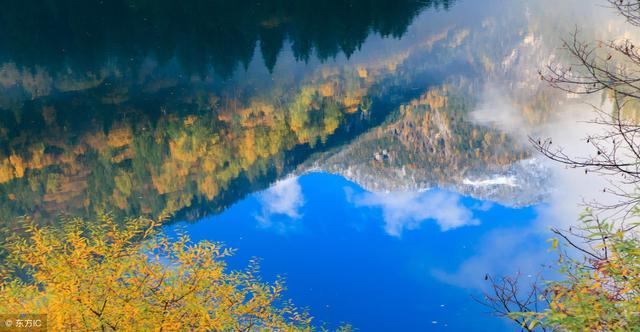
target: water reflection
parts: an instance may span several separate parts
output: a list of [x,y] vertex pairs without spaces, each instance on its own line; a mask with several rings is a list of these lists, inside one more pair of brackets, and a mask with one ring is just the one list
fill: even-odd
[[247,66],[258,46],[266,67],[272,70],[285,44],[289,44],[297,59],[307,60],[311,57],[327,59],[343,51],[348,57],[359,48],[371,32],[384,36],[401,37],[414,17],[424,8],[438,8],[447,9],[452,1],[444,0],[411,1],[365,0],[352,1],[338,0],[317,2],[281,1],[188,1],[177,3],[170,1],[85,1],[81,3],[63,0],[42,4],[36,1],[7,4],[0,15],[0,30],[4,31],[0,39],[0,53],[6,60],[14,61],[18,67],[38,65],[63,71],[66,67],[77,72],[92,71],[97,74],[107,62],[115,62],[120,70],[124,71],[143,66],[145,58],[151,56],[161,63],[176,59],[185,69],[199,73],[212,66],[218,74],[225,77],[230,76],[239,64]]
[[[292,297],[331,324],[346,320],[365,330],[462,329],[480,325],[489,330],[504,330],[500,322],[480,317],[482,310],[469,300],[469,288],[481,288],[484,273],[535,272],[546,259],[546,227],[572,221],[581,195],[600,190],[601,183],[568,174],[536,158],[527,147],[528,135],[553,136],[569,146],[585,131],[574,122],[587,117],[582,99],[546,88],[540,81],[536,70],[553,59],[559,37],[579,22],[611,21],[584,3],[570,16],[549,8],[549,1],[412,1],[360,0],[315,2],[279,1],[93,2],[48,1],[44,6],[29,1],[5,5],[0,19],[0,107],[0,215],[3,227],[11,227],[16,217],[27,214],[42,222],[55,220],[57,214],[89,215],[106,210],[118,215],[171,216],[167,222],[189,221],[188,229],[198,238],[220,240],[240,249],[239,262],[250,256],[263,256],[266,273],[287,272]],[[582,31],[595,39],[627,33],[611,23],[607,29]],[[575,0],[556,6],[575,9]]]
[[[311,307],[317,320],[327,322],[330,328],[345,320],[365,331],[404,331],[426,329],[433,331],[510,331],[509,325],[483,314],[484,308],[470,298],[474,288],[483,284],[483,275],[488,272],[513,270],[512,258],[526,258],[529,266],[519,266],[525,275],[536,272],[548,253],[544,237],[527,230],[535,220],[534,208],[512,209],[467,198],[449,192],[434,190],[418,194],[395,194],[395,200],[378,200],[381,194],[371,193],[339,176],[322,173],[313,173],[279,182],[269,189],[243,199],[219,215],[206,218],[197,223],[179,223],[166,230],[170,233],[186,230],[197,239],[222,240],[239,250],[231,265],[243,266],[253,256],[260,256],[263,275],[269,279],[285,272],[289,292],[299,305]],[[279,212],[270,215],[269,224],[264,224],[262,218],[264,210],[273,211],[274,205]],[[422,205],[403,206],[403,202],[411,200]],[[466,228],[456,221],[471,221]],[[408,222],[404,227],[389,222]],[[540,257],[531,257],[532,252],[540,253]],[[285,207],[294,207],[292,215]]]
[[[381,122],[391,113],[399,113],[401,118],[409,118],[392,130],[401,134],[400,143],[417,143],[412,137],[417,120],[424,125],[420,132],[434,126],[443,130],[433,132],[436,136],[453,131],[457,138],[435,137],[394,158],[406,165],[414,152],[443,164],[451,163],[449,153],[468,160],[470,156],[487,155],[489,163],[504,164],[523,154],[491,153],[493,143],[506,142],[506,137],[460,121],[469,103],[462,97],[450,102],[447,88],[425,88],[444,79],[445,75],[473,74],[484,69],[462,61],[472,45],[468,28],[453,29],[435,20],[427,25],[434,32],[412,36],[409,41],[371,40],[372,45],[396,45],[392,53],[306,66],[272,75],[247,70],[226,81],[190,75],[175,62],[163,65],[150,59],[134,69],[113,63],[100,77],[87,72],[77,79],[73,71],[58,76],[46,73],[49,67],[21,68],[11,62],[3,66],[6,92],[2,102],[6,108],[2,121],[3,156],[0,171],[1,192],[8,198],[2,202],[2,215],[7,221],[25,213],[38,219],[47,219],[58,213],[85,214],[107,209],[119,214],[160,216],[174,213],[193,219],[212,211],[218,211],[247,193],[261,188],[306,160],[311,153],[338,146]],[[430,109],[443,110],[431,119],[426,111]],[[445,156],[429,152],[444,148]],[[440,14],[429,12],[436,19]]]
[[416,191],[436,187],[445,188],[478,198],[500,202],[510,206],[522,206],[542,202],[546,194],[544,176],[546,169],[531,159],[525,143],[511,137],[499,129],[475,124],[469,118],[470,112],[474,109],[473,92],[468,85],[452,83],[439,87],[435,87],[409,103],[401,105],[397,114],[382,125],[352,141],[349,145],[316,156],[308,161],[309,167],[321,169],[340,174],[373,191]]
[[[449,193],[425,191],[423,192],[368,193],[355,196],[351,198],[356,207],[376,207],[381,209],[384,219],[386,232],[393,236],[400,236],[404,230],[418,229],[425,220],[433,220],[437,223],[441,230],[445,231],[465,226],[478,225],[479,221],[473,217],[473,209],[463,206],[458,195]],[[480,209],[490,208],[490,205],[480,205]]]
[[[296,227],[297,223],[294,221],[299,221],[303,216],[301,209],[303,208],[305,201],[300,185],[296,177],[291,177],[278,181],[267,190],[257,196],[262,208],[260,213],[256,214],[256,219],[262,227],[274,229],[284,233]],[[288,217],[288,223],[282,223],[277,220],[283,216]]]

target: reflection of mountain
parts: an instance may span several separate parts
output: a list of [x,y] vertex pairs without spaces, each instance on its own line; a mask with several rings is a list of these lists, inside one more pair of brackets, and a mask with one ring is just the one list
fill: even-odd
[[472,105],[471,90],[463,85],[452,89],[448,86],[430,90],[419,98],[400,107],[400,113],[382,126],[362,135],[347,146],[318,155],[299,168],[301,171],[318,169],[343,175],[370,191],[416,191],[435,187],[444,188],[479,199],[495,201],[508,206],[521,206],[542,202],[547,195],[546,170],[534,160],[525,160],[530,157],[525,146],[520,145],[501,132],[491,128],[472,124],[468,118]]
[[[0,121],[0,194],[6,199],[0,200],[0,212],[5,221],[26,213],[42,220],[57,213],[86,214],[105,209],[118,214],[157,216],[166,213],[179,213],[189,218],[220,209],[253,191],[263,188],[307,158],[310,153],[343,143],[382,121],[388,113],[413,95],[398,91],[396,76],[409,78],[413,68],[404,65],[407,56],[395,56],[353,66],[337,66],[309,72],[302,78],[279,78],[274,85],[257,91],[257,85],[250,81],[233,84],[218,85],[202,80],[165,80],[162,71],[153,71],[145,80],[130,82],[135,73],[126,74],[121,81],[111,80],[62,93],[53,93],[17,103],[11,112],[3,112]],[[434,65],[421,70],[421,74],[431,78]]]
[[[192,219],[221,209],[304,164],[301,169],[309,168],[311,154],[335,149],[315,159],[319,166],[348,176],[373,190],[418,189],[438,185],[480,197],[506,202],[507,195],[516,197],[510,206],[536,201],[535,197],[512,188],[511,192],[495,184],[521,179],[520,161],[530,156],[501,131],[467,122],[470,108],[477,103],[483,75],[505,69],[503,58],[510,56],[510,49],[497,49],[488,43],[502,27],[483,22],[469,22],[469,26],[453,27],[437,20],[438,14],[421,21],[428,27],[405,44],[391,40],[378,41],[403,46],[364,59],[357,54],[349,61],[337,61],[298,70],[287,68],[273,74],[252,72],[223,81],[191,74],[174,61],[164,65],[149,59],[134,67],[114,62],[98,73],[66,71],[54,75],[50,68],[24,69],[13,63],[0,66],[0,86],[6,90],[0,96],[0,199],[0,215],[7,220],[24,213],[44,218],[59,213],[88,214],[105,209],[119,214],[156,216],[168,212]],[[515,46],[526,37],[515,32],[500,41]],[[526,178],[532,188],[538,185]]]
[[370,33],[398,37],[404,33],[408,25],[422,9],[431,7],[448,8],[450,0],[331,0],[327,1],[265,0],[260,1],[242,0],[195,0],[177,1],[165,0],[147,1],[143,0],[77,1],[69,0],[39,1],[27,0],[3,4],[0,14],[0,55],[3,60],[15,61],[18,66],[64,67],[68,65],[75,71],[99,71],[104,64],[110,61],[118,62],[120,68],[129,68],[140,64],[141,59],[151,56],[162,62],[175,58],[186,68],[198,72],[211,65],[220,75],[227,76],[240,64],[248,65],[258,44],[266,66],[272,69],[285,43],[289,43],[296,58],[306,60],[313,54],[323,60],[343,51],[348,56],[359,48]]

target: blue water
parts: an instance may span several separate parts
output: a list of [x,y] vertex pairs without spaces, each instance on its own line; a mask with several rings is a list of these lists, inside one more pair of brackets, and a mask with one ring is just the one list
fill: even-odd
[[[265,280],[274,280],[278,275],[286,277],[287,295],[300,307],[308,307],[316,323],[325,322],[330,328],[347,321],[362,331],[510,331],[515,327],[487,313],[487,309],[472,299],[482,294],[485,273],[507,273],[514,269],[522,271],[522,257],[518,257],[519,262],[508,262],[517,255],[532,252],[532,261],[537,259],[533,253],[546,252],[543,235],[530,232],[537,215],[534,208],[511,209],[437,190],[411,194],[389,194],[379,198],[363,189],[339,176],[322,173],[315,173],[283,181],[263,192],[252,195],[234,205],[219,215],[205,218],[195,223],[179,223],[168,227],[168,233],[184,229],[196,240],[222,241],[229,247],[239,248],[236,255],[228,261],[231,268],[243,268],[252,257],[260,257],[262,274]],[[444,209],[456,212],[439,215],[436,211]]]

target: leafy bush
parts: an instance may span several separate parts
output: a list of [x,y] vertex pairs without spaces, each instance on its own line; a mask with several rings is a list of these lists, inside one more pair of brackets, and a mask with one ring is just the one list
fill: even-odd
[[7,247],[8,259],[13,268],[4,273],[0,287],[0,313],[40,313],[48,315],[48,327],[52,330],[126,330],[130,331],[155,330],[267,330],[298,331],[311,330],[310,317],[283,299],[283,282],[265,283],[258,278],[256,263],[242,271],[228,271],[223,260],[233,252],[217,244],[205,241],[193,244],[187,235],[172,239],[156,234],[157,223],[140,217],[120,224],[107,215],[101,215],[97,223],[88,223],[79,219],[65,220],[61,228],[27,227],[26,235],[13,239]]

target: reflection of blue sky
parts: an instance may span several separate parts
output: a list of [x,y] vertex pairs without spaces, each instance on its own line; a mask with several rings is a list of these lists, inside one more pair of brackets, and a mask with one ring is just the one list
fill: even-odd
[[513,209],[485,203],[439,190],[416,193],[372,194],[338,176],[317,173],[284,180],[237,203],[219,215],[206,218],[194,224],[182,225],[197,240],[222,241],[239,251],[230,261],[230,265],[237,268],[245,266],[250,257],[262,257],[263,276],[269,280],[280,274],[286,276],[289,296],[300,306],[308,306],[316,320],[330,323],[349,322],[365,331],[411,331],[415,330],[470,331],[512,331],[509,325],[485,313],[485,309],[470,297],[484,287],[484,273],[503,274],[521,270],[525,275],[538,270],[538,265],[547,258],[546,232],[538,233],[533,224],[536,217],[535,208]]

